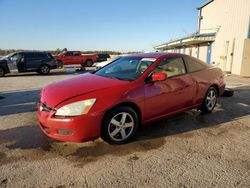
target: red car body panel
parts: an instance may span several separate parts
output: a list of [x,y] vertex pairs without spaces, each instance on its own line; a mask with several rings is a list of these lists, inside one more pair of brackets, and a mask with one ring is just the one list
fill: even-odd
[[[83,54],[79,51],[66,51],[66,52],[62,54],[60,55],[56,55],[53,57],[59,61],[63,62],[64,65],[71,65],[80,64],[84,64],[88,61],[86,60],[91,60],[93,63],[97,61],[96,56],[95,54]],[[81,55],[75,56],[64,56],[66,55],[64,54],[68,52],[76,52],[80,54]]]
[[[146,83],[145,79],[164,58],[177,57],[183,57],[179,54],[142,54],[136,55],[136,57],[155,58],[157,59],[139,78],[131,82],[118,80],[99,76],[87,73],[74,78],[52,84],[44,88],[41,93],[41,102],[53,109],[49,112],[38,110],[38,117],[41,130],[47,135],[58,140],[78,142],[86,141],[100,137],[100,129],[105,113],[116,106],[124,103],[136,106],[140,112],[142,125],[194,108],[198,107],[202,104],[205,94],[210,86],[215,85],[219,90],[219,94],[223,93],[225,86],[223,74],[221,70],[217,68],[208,67],[207,69],[170,78],[163,81],[151,83]],[[75,102],[96,97],[96,102],[87,114],[75,117],[69,117],[59,118],[54,115],[56,110],[65,105]],[[73,133],[67,135],[59,134],[60,130],[68,130]]]

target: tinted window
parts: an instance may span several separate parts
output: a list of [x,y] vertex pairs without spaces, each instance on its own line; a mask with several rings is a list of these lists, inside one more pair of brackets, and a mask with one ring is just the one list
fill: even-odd
[[73,56],[80,56],[80,52],[73,52]]
[[36,57],[34,53],[24,53],[25,58],[35,58]]
[[181,75],[186,73],[185,66],[182,58],[170,58],[163,60],[158,66],[155,70],[154,72],[158,72],[165,73],[170,77]]
[[185,56],[187,57],[183,58],[185,59],[185,61],[187,68],[188,72],[193,72],[198,71],[204,69],[208,67],[208,65],[201,61],[192,57]]
[[66,51],[65,56],[73,56],[73,53],[71,52],[67,52]]
[[39,59],[42,58],[48,58],[47,54],[45,53],[35,53],[35,57]]
[[25,58],[32,59],[40,59],[47,58],[47,55],[44,53],[34,53],[30,52],[32,53],[25,53]]
[[13,61],[18,61],[22,58],[22,54],[18,53],[14,54],[13,56],[11,56],[10,60]]
[[110,55],[108,54],[97,54],[97,57],[100,58],[110,58]]

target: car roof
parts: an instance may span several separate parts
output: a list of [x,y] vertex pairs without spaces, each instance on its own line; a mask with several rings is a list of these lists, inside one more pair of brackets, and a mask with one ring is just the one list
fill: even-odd
[[81,51],[64,51],[67,52],[77,52],[81,53]]
[[19,51],[17,52],[14,53],[48,53],[50,52],[42,51]]
[[131,54],[126,57],[134,57],[149,58],[155,58],[157,59],[161,57],[165,57],[170,56],[168,57],[173,56],[182,56],[182,54],[176,53],[160,53],[156,52],[158,53],[147,53],[135,54]]

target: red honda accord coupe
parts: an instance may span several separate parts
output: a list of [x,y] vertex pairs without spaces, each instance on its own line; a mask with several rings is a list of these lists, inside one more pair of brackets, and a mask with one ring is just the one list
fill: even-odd
[[51,84],[42,89],[40,102],[38,106],[38,112],[39,124],[42,131],[48,136],[61,141],[82,142],[102,137],[107,142],[111,144],[121,144],[125,143],[134,136],[139,127],[157,120],[168,117],[181,112],[196,108],[203,113],[207,113],[212,111],[216,105],[217,99],[223,92],[225,87],[223,72],[218,68],[213,67],[187,55],[170,53],[155,53],[153,54],[138,54],[119,58],[101,69],[93,73],[88,73],[66,80]]

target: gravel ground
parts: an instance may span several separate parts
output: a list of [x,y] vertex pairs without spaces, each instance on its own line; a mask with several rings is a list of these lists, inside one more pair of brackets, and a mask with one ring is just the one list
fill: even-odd
[[235,89],[235,95],[230,98],[220,98],[214,112],[207,115],[201,115],[195,110],[187,112],[172,118],[157,122],[142,129],[131,143],[120,146],[112,146],[105,143],[100,139],[93,141],[79,144],[58,142],[45,137],[40,131],[37,125],[36,110],[36,104],[39,98],[39,90],[49,83],[78,75],[71,69],[66,72],[54,72],[48,76],[40,76],[36,74],[24,74],[20,76],[11,75],[0,79],[0,188],[9,187],[127,187],[250,187],[250,86],[250,79],[233,76],[226,77],[227,85]]

